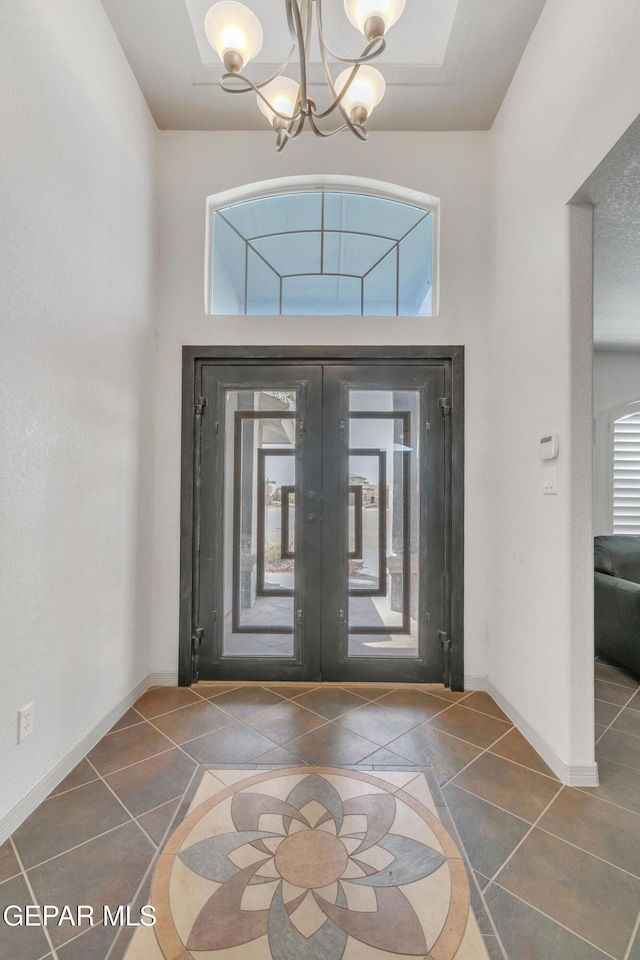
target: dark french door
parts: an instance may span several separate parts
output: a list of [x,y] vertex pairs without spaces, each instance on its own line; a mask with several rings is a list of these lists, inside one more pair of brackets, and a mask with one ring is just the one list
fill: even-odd
[[[392,358],[354,362],[238,361],[216,358],[185,362],[185,403],[190,403],[189,388],[195,391],[183,465],[183,542],[181,680],[317,680],[450,682],[452,625],[462,623],[452,564],[455,490],[451,408],[452,366],[450,358],[403,360]],[[455,650],[453,687],[461,685],[461,650]]]

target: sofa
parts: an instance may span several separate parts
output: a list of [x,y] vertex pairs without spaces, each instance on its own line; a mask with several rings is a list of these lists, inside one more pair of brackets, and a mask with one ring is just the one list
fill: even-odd
[[595,653],[605,656],[624,666],[635,673],[640,675],[640,535],[611,535],[595,537],[594,551],[595,573]]

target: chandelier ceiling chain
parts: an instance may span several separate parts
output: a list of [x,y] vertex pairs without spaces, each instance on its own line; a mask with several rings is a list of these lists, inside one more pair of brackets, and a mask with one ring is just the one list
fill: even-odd
[[[222,60],[226,71],[219,80],[224,92],[235,94],[255,92],[258,106],[276,132],[277,151],[283,150],[287,143],[301,134],[307,123],[317,137],[327,138],[347,129],[362,141],[369,138],[364,125],[385,94],[385,82],[381,72],[368,64],[383,53],[386,47],[385,35],[403,12],[406,0],[344,0],[345,11],[351,23],[363,33],[368,43],[358,58],[340,56],[330,49],[324,39],[322,0],[284,0],[287,22],[292,42],[288,55],[278,70],[265,80],[256,83],[244,75],[243,68],[262,50],[263,32],[260,22],[251,9],[233,0],[222,0],[210,8],[205,19],[205,30],[208,41]],[[325,109],[320,110],[308,94],[310,51],[314,22],[323,70],[331,101]],[[285,72],[293,60],[297,50],[299,81],[287,76]],[[323,129],[318,123],[336,114],[342,121],[332,129]],[[333,80],[329,59],[349,65]]]

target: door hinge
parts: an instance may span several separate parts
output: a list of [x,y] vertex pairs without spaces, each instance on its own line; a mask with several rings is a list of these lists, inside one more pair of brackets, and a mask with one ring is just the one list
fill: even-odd
[[451,684],[451,640],[446,631],[438,631],[438,637],[443,649],[443,682],[445,687],[450,688]]
[[206,407],[207,403],[207,398],[203,397],[199,397],[196,401],[195,406],[195,416],[202,416],[204,412],[204,408]]
[[451,413],[451,404],[449,398],[445,397],[438,398],[438,403],[442,411],[443,416],[449,416]]
[[199,627],[194,630],[194,633],[191,639],[191,647],[192,669],[191,673],[192,677],[192,683],[198,682],[199,676],[198,663],[200,646],[202,645],[204,634],[204,628]]
[[430,421],[426,421],[425,424],[425,429],[428,436],[431,432],[431,423]]
[[301,419],[299,422],[299,436],[303,436],[305,432],[305,421]]

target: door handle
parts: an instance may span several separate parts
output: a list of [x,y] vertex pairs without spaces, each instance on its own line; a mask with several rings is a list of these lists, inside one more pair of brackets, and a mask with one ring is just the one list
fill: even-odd
[[290,496],[295,494],[295,486],[289,485],[281,487],[281,544],[280,549],[281,559],[291,559],[295,556],[294,551],[290,549],[289,517],[290,503]]
[[350,485],[348,489],[349,495],[353,495],[354,501],[354,550],[348,553],[349,559],[363,559],[363,490],[362,485]]
[[308,523],[312,523],[316,521],[317,518],[315,514],[311,513],[307,514],[306,519]]

